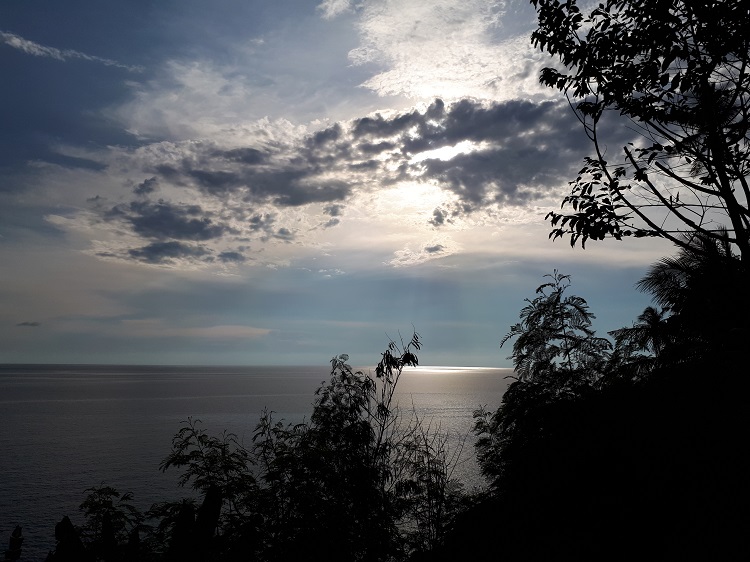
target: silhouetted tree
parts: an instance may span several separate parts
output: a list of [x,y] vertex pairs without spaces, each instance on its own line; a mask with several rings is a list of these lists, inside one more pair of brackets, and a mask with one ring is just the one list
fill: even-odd
[[83,543],[67,517],[57,528],[58,546],[51,560],[157,561],[206,562],[315,560],[381,562],[428,556],[442,544],[445,532],[462,506],[461,486],[451,477],[459,455],[448,450],[447,438],[414,415],[402,421],[394,393],[405,368],[418,365],[417,351],[422,347],[417,333],[407,342],[390,342],[373,373],[353,370],[345,354],[332,358],[330,378],[316,390],[311,419],[296,425],[274,420],[272,412],[264,411],[254,433],[252,443],[245,447],[232,432],[213,437],[201,425],[200,420],[189,418],[173,438],[171,451],[161,463],[160,469],[181,469],[178,485],[193,487],[200,499],[157,503],[142,517],[130,503],[131,496],[104,485],[92,489],[81,507],[87,519]]
[[258,486],[252,468],[254,462],[250,451],[241,444],[234,433],[225,432],[219,437],[211,436],[200,425],[200,420],[189,419],[174,437],[172,452],[162,461],[160,468],[165,471],[171,467],[182,468],[183,472],[178,481],[179,486],[189,485],[204,496],[197,511],[192,503],[184,502],[180,505],[161,505],[169,517],[170,525],[161,526],[160,532],[168,539],[167,556],[170,560],[202,561],[214,559],[219,553],[225,560],[236,543],[248,540],[249,536],[241,531],[246,518],[250,516]]
[[592,380],[600,375],[612,345],[607,339],[596,337],[590,323],[595,317],[590,311],[587,303],[583,298],[574,295],[566,296],[565,292],[570,285],[570,277],[559,273],[555,270],[553,274],[545,276],[551,280],[537,287],[537,297],[532,300],[526,299],[527,305],[520,312],[521,322],[513,326],[501,342],[501,347],[510,339],[515,338],[512,356],[515,374],[519,381],[542,381],[546,384],[564,387],[577,378]]
[[[588,5],[585,14],[576,0],[531,0],[538,14],[538,28],[532,35],[533,44],[558,58],[563,67],[543,69],[540,82],[566,93],[595,149],[584,165],[562,205],[572,207],[572,213],[550,213],[553,237],[570,236],[571,243],[610,236],[619,239],[624,236],[660,236],[686,248],[694,233],[735,244],[744,260],[750,260],[750,186],[747,180],[750,161],[750,71],[750,39],[746,31],[750,26],[750,11],[744,1],[728,0],[697,2],[682,0],[608,0]],[[620,157],[606,139],[619,118],[641,137],[623,148]]]
[[[473,559],[500,555],[507,560],[629,560],[642,557],[658,559],[732,559],[745,557],[747,550],[741,512],[749,499],[744,475],[750,468],[742,444],[747,440],[748,415],[744,402],[748,389],[742,361],[736,361],[741,348],[732,356],[727,341],[728,324],[717,319],[737,314],[730,304],[744,299],[740,272],[732,273],[742,262],[728,253],[715,238],[698,236],[674,258],[659,262],[640,285],[660,295],[657,303],[668,308],[666,314],[649,308],[632,328],[615,331],[618,347],[609,359],[593,362],[594,373],[573,378],[576,383],[559,388],[548,374],[558,374],[559,364],[545,360],[540,375],[520,377],[510,385],[497,412],[476,411],[477,454],[480,466],[491,484],[487,496],[458,518],[439,560],[452,560],[468,550]],[[534,332],[546,317],[531,315],[535,308],[529,304],[522,312],[523,320],[509,334],[545,348],[556,330]],[[705,291],[722,280],[729,293],[718,295]],[[534,355],[528,351],[511,356],[518,362]],[[647,359],[645,368],[639,371],[632,366]],[[691,253],[691,245],[704,245]]]
[[393,489],[397,511],[400,515],[398,523],[414,560],[429,559],[429,554],[442,547],[447,530],[456,516],[464,508],[463,484],[456,479],[453,474],[463,447],[449,450],[447,436],[430,425],[425,426],[415,413],[404,434],[398,438],[393,465],[395,485]]
[[652,294],[654,302],[661,308],[648,307],[634,326],[610,332],[616,341],[616,356],[623,364],[633,367],[640,376],[659,366],[667,366],[699,361],[709,357],[728,365],[733,364],[740,369],[746,360],[743,346],[749,332],[747,319],[750,315],[750,297],[746,291],[748,276],[747,265],[734,254],[728,238],[719,238],[698,234],[685,243],[674,257],[663,258],[653,265],[637,285],[642,291]]
[[4,561],[15,561],[20,559],[22,552],[22,546],[24,539],[22,532],[22,528],[20,526],[16,526],[12,532],[9,540],[9,544],[8,548],[5,552]]
[[147,532],[143,542],[143,549],[149,553],[150,558],[169,561],[186,560],[188,557],[187,553],[190,548],[190,536],[195,518],[195,500],[191,498],[175,502],[158,502],[153,504],[145,514],[145,520],[155,522],[146,528]]
[[512,356],[516,379],[506,390],[500,407],[493,413],[481,408],[474,413],[477,456],[484,474],[498,490],[508,479],[504,476],[518,464],[514,460],[525,456],[522,452],[533,436],[542,434],[548,430],[540,420],[540,413],[546,415],[549,409],[577,400],[593,391],[595,385],[604,375],[609,364],[611,344],[607,339],[597,337],[590,323],[595,317],[582,297],[564,294],[570,285],[570,276],[555,272],[544,277],[551,279],[536,288],[537,297],[527,303],[520,313],[521,322],[513,326],[501,341],[501,346],[511,338],[515,338]]
[[96,559],[106,561],[119,559],[118,546],[127,544],[131,533],[137,530],[143,519],[142,514],[130,503],[133,499],[130,493],[121,494],[114,487],[103,485],[87,489],[88,494],[80,507],[86,519],[86,523],[83,528],[83,537]]
[[54,552],[50,553],[47,558],[47,562],[87,562],[95,560],[94,556],[84,545],[79,532],[73,525],[70,519],[66,515],[55,526],[55,531],[56,546]]
[[649,306],[638,316],[637,322],[630,326],[608,332],[615,340],[615,347],[611,360],[611,368],[619,370],[620,374],[632,378],[638,378],[646,375],[654,369],[663,351],[669,344],[672,334],[666,320],[668,313],[668,309],[659,309]]
[[375,370],[375,376],[351,369],[346,354],[333,358],[330,380],[318,389],[310,423],[291,426],[275,423],[268,414],[262,419],[254,438],[254,451],[266,486],[259,496],[269,507],[260,511],[275,517],[266,519],[264,535],[273,538],[266,553],[270,560],[302,559],[310,556],[340,561],[387,560],[399,554],[403,545],[396,523],[399,515],[394,495],[394,449],[399,446],[398,412],[393,401],[395,390],[404,367],[418,365],[416,352],[421,346],[418,335],[414,335],[406,346],[391,342]]

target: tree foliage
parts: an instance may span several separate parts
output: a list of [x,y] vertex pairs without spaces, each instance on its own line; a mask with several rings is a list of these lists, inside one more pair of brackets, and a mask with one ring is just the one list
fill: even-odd
[[515,373],[520,381],[546,379],[546,383],[555,382],[564,387],[576,376],[589,378],[597,376],[611,346],[607,339],[596,337],[590,323],[595,317],[584,298],[574,295],[564,295],[570,284],[570,276],[561,274],[555,270],[553,274],[544,276],[550,279],[536,289],[537,297],[532,300],[526,299],[527,304],[520,312],[521,322],[512,326],[501,342],[501,346],[515,337],[512,356]]
[[[264,411],[249,443],[243,443],[231,432],[212,436],[197,419],[189,418],[173,438],[171,451],[161,463],[161,470],[180,469],[178,485],[191,487],[199,498],[157,503],[143,516],[129,503],[132,498],[108,486],[91,489],[81,508],[88,519],[83,538],[92,560],[127,560],[125,544],[144,533],[144,540],[130,554],[139,550],[142,559],[187,562],[247,560],[276,561],[323,559],[343,562],[400,560],[440,548],[447,529],[462,504],[461,487],[451,475],[459,455],[448,450],[447,437],[415,416],[402,418],[394,393],[405,368],[417,366],[421,340],[415,332],[409,341],[390,342],[373,373],[353,369],[346,354],[332,358],[330,378],[316,390],[311,419],[295,424],[275,419],[272,412]],[[67,562],[68,558],[58,552],[56,559]]]
[[668,559],[741,558],[746,552],[740,514],[748,500],[744,481],[748,463],[741,451],[747,435],[745,356],[742,345],[747,338],[743,262],[731,254],[731,243],[698,234],[673,257],[659,261],[638,285],[652,294],[658,307],[648,307],[632,327],[613,331],[616,346],[612,353],[603,348],[576,362],[566,360],[560,326],[566,322],[586,327],[580,338],[595,337],[587,321],[593,317],[580,297],[570,297],[571,315],[558,312],[570,279],[555,272],[521,312],[522,322],[513,327],[504,340],[516,336],[513,358],[521,374],[508,388],[497,411],[475,411],[476,455],[491,488],[482,503],[469,510],[449,540],[445,561],[460,556],[462,544],[475,540],[474,557],[492,557],[501,544],[504,560],[563,560],[633,559],[644,556]]
[[508,464],[508,459],[517,459],[531,437],[545,434],[549,429],[540,420],[539,414],[550,407],[579,399],[590,392],[606,372],[612,346],[608,339],[597,337],[590,324],[595,317],[582,297],[565,294],[570,285],[570,276],[561,274],[556,269],[536,291],[537,296],[532,300],[526,299],[527,304],[520,312],[520,322],[512,327],[502,340],[501,345],[515,337],[512,356],[516,379],[503,395],[502,404],[494,413],[481,408],[474,412],[477,456],[483,472],[495,487],[502,486],[508,473],[516,464]]
[[699,233],[686,242],[674,257],[666,257],[653,264],[637,285],[639,289],[652,295],[654,303],[661,308],[647,307],[634,326],[613,331],[617,349],[621,355],[631,361],[651,357],[642,365],[652,368],[662,365],[683,364],[701,360],[708,356],[721,357],[723,361],[738,361],[738,367],[743,358],[743,347],[748,335],[747,319],[750,314],[750,301],[746,289],[748,271],[746,263],[734,254],[728,237],[718,238]]
[[144,517],[132,503],[133,497],[131,493],[120,493],[115,488],[103,484],[98,486],[87,489],[88,495],[79,507],[87,521],[82,530],[82,536],[90,546],[92,558],[99,560],[114,560],[126,550],[133,534],[137,533]]
[[[661,236],[684,248],[693,233],[720,240],[726,235],[745,260],[750,259],[750,189],[747,178],[750,160],[750,71],[750,38],[746,31],[750,26],[750,9],[746,1],[726,0],[699,2],[680,0],[608,0],[583,11],[576,0],[531,0],[538,14],[538,29],[531,35],[534,45],[556,57],[562,65],[543,69],[540,82],[566,93],[595,149],[573,182],[571,192],[562,203],[573,212],[552,212],[548,216],[554,228],[550,237],[570,236],[571,244],[610,237]],[[624,146],[619,156],[613,146],[608,153],[607,138],[617,120],[623,118],[638,138]]]

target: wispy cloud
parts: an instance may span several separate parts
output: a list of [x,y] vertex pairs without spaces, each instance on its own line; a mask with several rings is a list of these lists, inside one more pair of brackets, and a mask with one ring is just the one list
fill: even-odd
[[72,59],[76,59],[99,63],[107,66],[111,66],[124,69],[133,72],[140,72],[144,69],[141,66],[127,65],[114,60],[87,54],[82,52],[70,49],[60,49],[43,45],[24,38],[10,32],[0,31],[0,42],[33,56],[52,58],[61,61],[67,61]]
[[457,253],[461,248],[455,243],[449,242],[446,237],[440,241],[434,241],[424,246],[414,249],[410,245],[394,252],[394,257],[387,263],[394,267],[406,267],[421,264],[436,258],[451,255]]
[[321,11],[324,18],[329,19],[352,10],[352,4],[351,0],[324,0],[318,5],[317,9]]
[[134,320],[123,320],[121,326],[134,336],[141,338],[191,338],[223,341],[232,340],[244,340],[261,338],[270,334],[273,330],[244,325],[219,325],[188,327],[172,327],[167,325],[160,319],[144,319]]
[[31,321],[26,321],[16,324],[17,327],[31,327],[33,328],[41,326],[41,322]]

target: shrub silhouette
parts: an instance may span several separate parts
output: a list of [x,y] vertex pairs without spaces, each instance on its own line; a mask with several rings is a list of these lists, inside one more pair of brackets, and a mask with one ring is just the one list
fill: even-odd
[[79,533],[67,519],[66,532],[51,559],[68,561],[69,543],[81,548],[77,555],[95,560],[161,560],[172,561],[245,560],[286,561],[290,560],[377,561],[404,559],[437,549],[462,501],[460,485],[450,476],[457,457],[448,453],[446,439],[416,417],[402,418],[393,395],[405,367],[418,365],[419,336],[415,333],[407,343],[390,342],[373,374],[353,370],[344,354],[331,359],[331,377],[316,390],[311,420],[296,425],[275,420],[272,412],[264,412],[256,427],[251,444],[242,444],[233,433],[211,436],[197,419],[189,418],[173,438],[172,449],[161,464],[161,470],[181,469],[178,485],[191,487],[201,499],[156,504],[143,516],[130,504],[131,496],[104,485],[92,489],[81,507],[87,523]]
[[[640,285],[654,292],[657,303],[673,305],[663,335],[658,346],[649,347],[653,337],[638,339],[630,331],[653,330],[644,315],[641,326],[614,332],[618,347],[610,356],[604,345],[578,363],[567,360],[559,329],[542,329],[543,325],[563,326],[548,314],[532,314],[548,305],[566,301],[544,292],[521,311],[523,322],[515,326],[506,338],[518,336],[512,357],[530,367],[529,357],[542,357],[541,368],[511,383],[497,412],[476,411],[477,457],[491,487],[480,503],[459,517],[439,558],[446,561],[460,555],[464,546],[473,544],[471,556],[491,556],[499,551],[506,560],[739,559],[748,552],[741,515],[748,498],[745,475],[750,466],[742,451],[747,435],[746,381],[737,352],[728,353],[722,325],[696,322],[695,312],[707,304],[704,282],[708,276],[738,270],[737,259],[727,254],[692,254],[683,247],[676,258],[661,261],[644,278]],[[743,299],[744,295],[721,295],[722,306],[707,313],[708,319],[736,314],[727,301]],[[526,354],[525,342],[533,340],[540,350],[554,349],[556,353]],[[623,353],[626,344],[644,353]],[[587,311],[584,299],[576,298],[580,311]],[[676,283],[670,274],[675,269],[681,274]],[[588,328],[589,312],[580,317]],[[549,356],[561,357],[559,364],[548,360]],[[666,292],[658,281],[669,280]]]

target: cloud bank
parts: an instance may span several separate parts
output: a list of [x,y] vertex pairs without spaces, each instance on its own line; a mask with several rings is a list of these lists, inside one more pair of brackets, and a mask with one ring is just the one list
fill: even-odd
[[[128,171],[128,188],[88,198],[89,207],[72,221],[101,232],[110,231],[110,242],[99,241],[95,253],[98,257],[169,266],[212,264],[227,266],[253,263],[264,244],[314,244],[315,232],[340,227],[351,208],[373,213],[372,198],[387,193],[393,207],[425,202],[420,186],[431,189],[437,203],[419,218],[424,228],[449,229],[467,218],[532,205],[557,192],[588,147],[584,139],[572,133],[577,125],[564,103],[521,101],[490,102],[467,98],[450,104],[439,99],[411,111],[376,113],[309,132],[265,122],[251,132],[223,139],[151,143],[139,148],[108,155],[110,170],[117,166]],[[426,240],[418,255],[437,257],[446,246]]]

